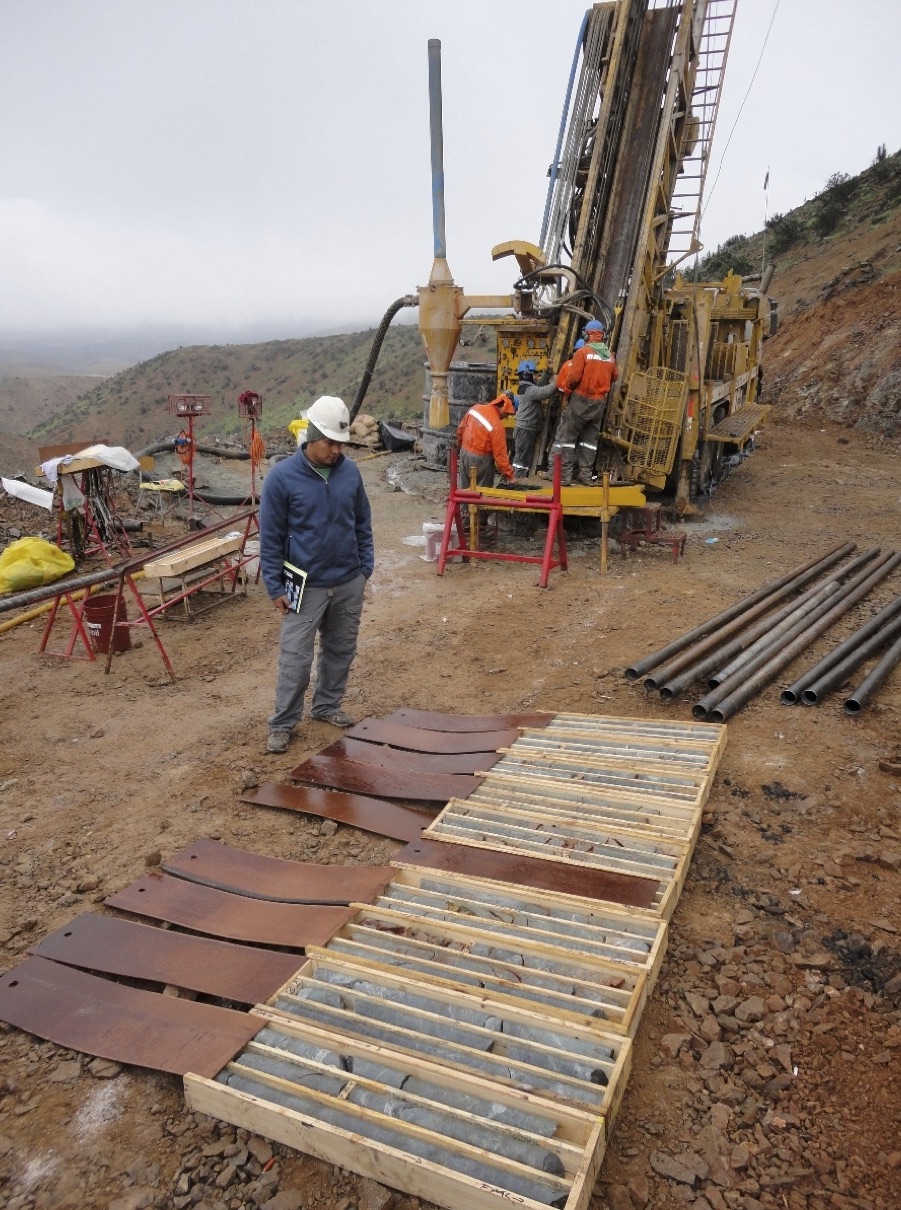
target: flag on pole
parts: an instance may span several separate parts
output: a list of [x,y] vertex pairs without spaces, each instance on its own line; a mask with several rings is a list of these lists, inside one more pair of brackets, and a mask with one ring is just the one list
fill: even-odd
[[769,171],[768,169],[765,178],[763,187],[765,192],[767,190],[769,178]]

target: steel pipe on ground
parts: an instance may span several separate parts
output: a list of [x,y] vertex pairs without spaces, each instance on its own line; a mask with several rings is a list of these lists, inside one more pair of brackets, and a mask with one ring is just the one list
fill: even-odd
[[861,581],[877,564],[864,571],[857,570],[872,559],[880,556],[879,548],[875,548],[864,558],[856,560],[845,570],[849,573],[855,573],[842,584],[837,578],[832,580],[820,590],[809,595],[808,600],[799,605],[785,620],[771,630],[762,634],[758,639],[736,655],[729,663],[715,671],[708,680],[709,689],[715,688],[736,673],[747,667],[763,652],[776,649],[785,636],[796,632],[795,627],[806,622],[813,622],[822,612],[826,598],[832,595],[841,594]]
[[648,655],[626,669],[624,674],[628,680],[636,680],[698,639],[710,634],[714,629],[734,619],[754,605],[782,589],[794,584],[799,578],[810,572],[815,575],[817,570],[824,570],[855,549],[855,543],[846,543],[802,565],[778,579],[764,586],[678,638],[666,646]]
[[758,664],[736,674],[693,707],[693,718],[714,722],[724,722],[762,688],[784,667],[791,663],[797,655],[877,584],[893,572],[901,562],[901,551],[889,555],[852,589],[853,580],[845,587],[840,600],[767,659],[765,653],[758,657]]
[[840,685],[864,662],[882,648],[891,643],[901,634],[901,617],[896,617],[893,621],[886,624],[883,629],[855,647],[844,659],[803,690],[801,700],[804,705],[815,705],[830,691]]
[[799,610],[805,610],[811,602],[818,602],[826,596],[833,594],[839,589],[835,581],[804,593],[802,598],[785,607],[772,617],[766,617],[747,632],[741,630],[738,635],[720,646],[716,646],[707,656],[695,661],[680,674],[660,686],[659,693],[663,701],[670,701],[687,686],[717,666],[734,653],[746,650],[748,645],[759,636],[770,634],[774,625],[783,621],[788,626],[797,616]]
[[841,663],[871,637],[882,632],[901,612],[901,596],[898,596],[881,610],[867,623],[854,632],[782,692],[781,699],[782,704],[791,705],[801,701],[805,690],[813,686],[833,668]]
[[901,660],[901,637],[898,637],[873,670],[850,696],[844,700],[843,705],[844,712],[850,714],[859,713],[869,702],[874,693],[878,690],[893,670]]
[[725,610],[668,645],[627,669],[625,673],[628,679],[634,679],[644,671],[651,671],[644,683],[646,690],[656,689],[678,672],[697,660],[699,655],[720,645],[727,637],[740,631],[752,620],[767,612],[776,604],[832,566],[855,549],[855,543],[849,542],[804,565]]
[[[850,575],[879,554],[878,547],[857,557],[837,572],[824,584],[815,585],[773,615],[763,618],[748,630],[740,629],[736,636],[724,644],[718,641],[721,635],[713,636],[714,642],[704,642],[691,650],[692,661],[681,674],[670,679],[660,686],[660,696],[665,701],[671,700],[691,683],[710,671],[715,670],[722,661],[743,650],[757,638],[771,636],[773,627],[786,620],[798,617],[798,610],[805,610],[827,590],[833,593],[839,589],[838,577]],[[709,651],[705,658],[696,658]],[[767,601],[766,608],[771,606]]]

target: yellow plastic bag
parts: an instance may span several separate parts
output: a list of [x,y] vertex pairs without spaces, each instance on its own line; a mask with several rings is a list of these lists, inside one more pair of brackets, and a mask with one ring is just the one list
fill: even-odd
[[296,439],[298,445],[302,444],[306,437],[307,422],[306,418],[300,418],[294,420],[287,426],[289,430]]
[[49,584],[72,571],[75,566],[74,560],[66,553],[53,543],[37,537],[25,537],[12,542],[0,555],[0,594],[19,592]]

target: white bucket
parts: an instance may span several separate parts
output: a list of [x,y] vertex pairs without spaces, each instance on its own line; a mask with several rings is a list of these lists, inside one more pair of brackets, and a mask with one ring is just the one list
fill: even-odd
[[244,550],[245,556],[252,556],[244,565],[242,570],[244,575],[249,581],[256,577],[259,567],[259,558],[260,544],[258,540],[254,541],[249,540],[245,543]]
[[443,522],[425,521],[422,526],[426,541],[426,547],[424,559],[431,562],[438,562],[444,526]]

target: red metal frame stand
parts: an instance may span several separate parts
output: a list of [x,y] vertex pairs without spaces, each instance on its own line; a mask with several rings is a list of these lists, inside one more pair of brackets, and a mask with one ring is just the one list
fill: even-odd
[[[485,496],[481,491],[458,488],[458,457],[456,449],[452,447],[450,454],[450,488],[436,573],[442,576],[449,556],[460,556],[464,559],[489,559],[540,565],[538,586],[546,589],[550,572],[555,566],[565,571],[568,566],[561,497],[561,464],[559,454],[553,458],[552,496]],[[483,551],[466,543],[462,512],[463,507],[474,510],[471,516],[479,510],[542,513],[548,516],[548,529],[543,552],[540,557],[509,552]],[[450,544],[454,529],[459,543],[458,547]],[[477,524],[472,524],[473,541],[477,543]],[[554,559],[554,543],[556,539],[558,558]]]

